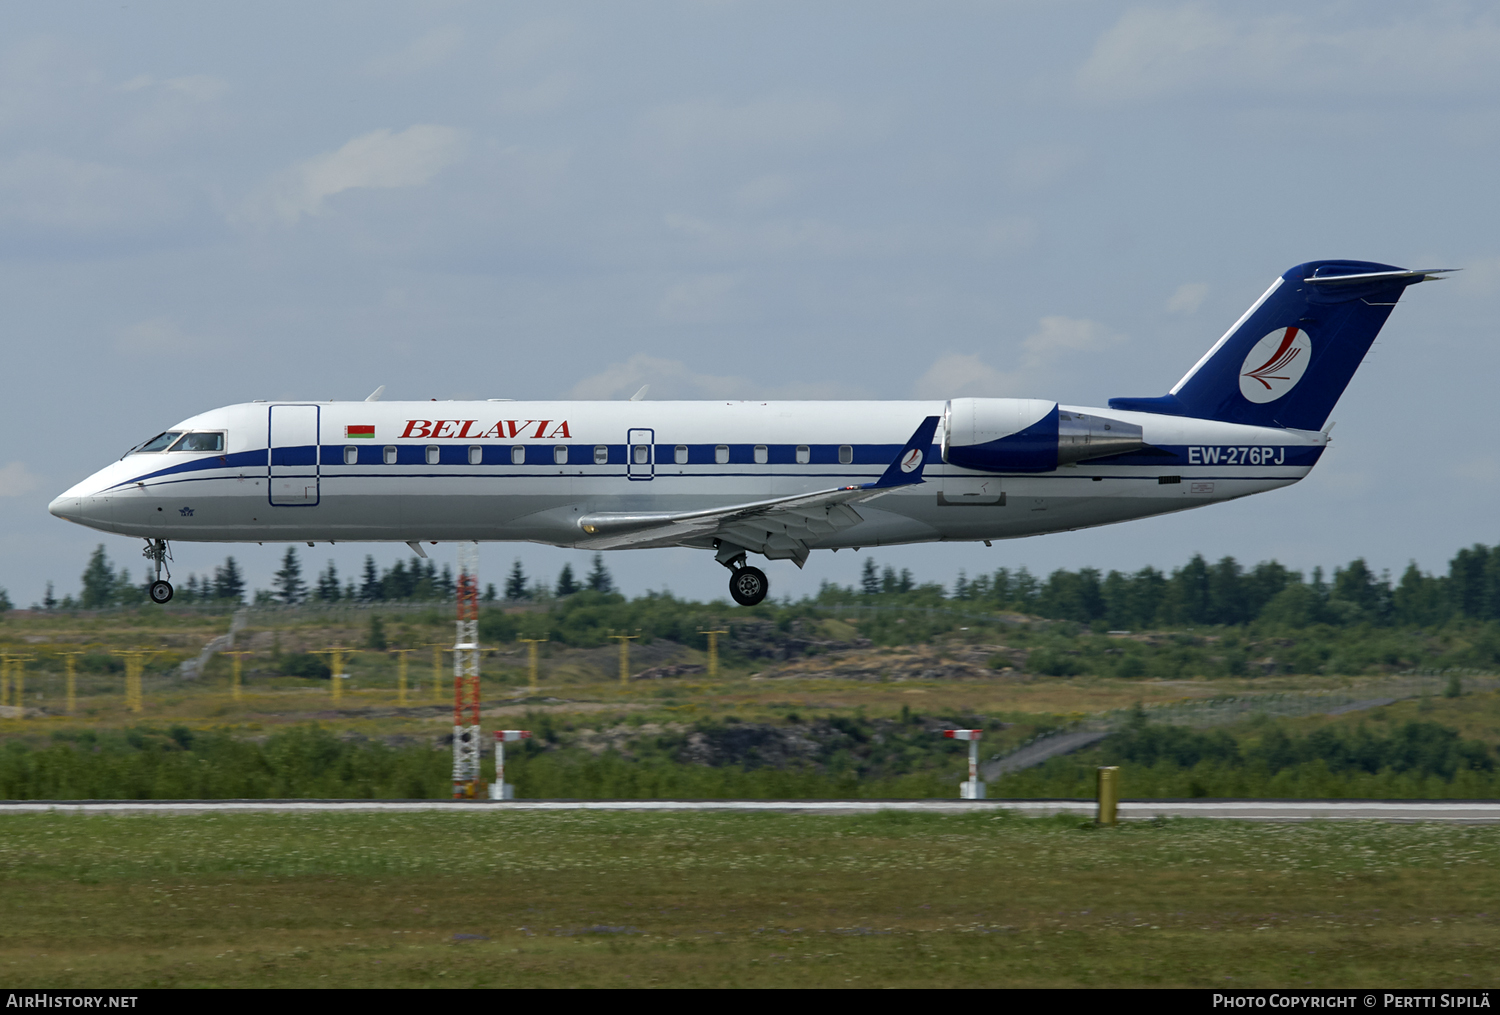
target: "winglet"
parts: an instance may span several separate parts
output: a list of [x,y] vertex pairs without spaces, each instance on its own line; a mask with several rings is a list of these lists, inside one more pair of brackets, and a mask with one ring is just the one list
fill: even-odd
[[916,484],[924,482],[922,475],[939,420],[938,415],[925,418],[883,475],[876,482],[863,485],[865,489],[882,489]]

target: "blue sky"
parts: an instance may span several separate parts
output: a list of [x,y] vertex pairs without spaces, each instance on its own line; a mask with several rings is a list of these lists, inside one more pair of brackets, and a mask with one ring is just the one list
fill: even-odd
[[[1310,568],[1365,556],[1375,568],[1441,568],[1458,545],[1499,542],[1500,449],[1490,437],[1500,298],[1495,167],[1500,164],[1500,14],[1483,3],[688,3],[552,3],[10,5],[0,16],[0,315],[5,331],[7,448],[0,452],[0,583],[20,605],[39,599],[47,579],[71,592],[94,544],[137,569],[138,541],[96,534],[46,514],[48,499],[146,437],[199,410],[254,398],[360,398],[382,383],[389,397],[625,397],[646,382],[653,398],[1019,395],[1101,405],[1111,396],[1162,394],[1282,270],[1307,259],[1345,257],[1465,271],[1408,293],[1336,411],[1335,446],[1297,488],[1186,514],[982,547],[922,546],[881,551],[876,559],[948,583],[959,569],[1176,566],[1194,552]],[[607,560],[625,590],[722,596],[724,574],[704,554],[684,550],[616,552]],[[855,580],[862,556],[843,553],[769,567],[776,596]],[[263,586],[285,548],[180,545],[177,572],[204,571],[232,551]],[[498,579],[515,556],[547,579],[580,553],[527,545],[485,547],[485,575]],[[337,547],[341,569],[396,556],[389,548]],[[304,554],[311,571],[331,556],[322,546]]]

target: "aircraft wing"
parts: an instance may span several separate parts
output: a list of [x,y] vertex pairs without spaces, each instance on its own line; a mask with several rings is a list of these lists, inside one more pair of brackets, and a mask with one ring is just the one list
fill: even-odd
[[808,544],[825,535],[857,524],[864,519],[853,506],[897,489],[924,482],[922,473],[939,418],[933,415],[925,419],[878,481],[699,511],[672,513],[595,513],[581,517],[578,524],[587,537],[575,545],[584,549],[615,549],[672,546],[718,538],[773,559],[792,559],[800,568],[810,553]]

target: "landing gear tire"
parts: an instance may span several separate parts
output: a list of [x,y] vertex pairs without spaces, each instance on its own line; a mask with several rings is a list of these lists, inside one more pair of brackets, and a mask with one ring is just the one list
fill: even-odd
[[730,593],[735,602],[743,606],[753,606],[762,602],[767,596],[769,589],[769,583],[765,573],[756,567],[744,566],[734,571],[729,581]]
[[169,602],[173,597],[174,591],[173,587],[168,581],[158,580],[151,583],[149,587],[149,595],[153,603],[160,605]]

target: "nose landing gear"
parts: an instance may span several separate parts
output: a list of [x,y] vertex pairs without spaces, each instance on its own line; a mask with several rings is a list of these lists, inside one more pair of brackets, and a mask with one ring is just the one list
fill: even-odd
[[164,562],[171,559],[170,552],[165,540],[147,540],[143,555],[154,565],[155,579],[149,586],[148,593],[153,603],[160,605],[168,602],[173,598],[174,590],[169,581],[161,579],[164,568],[170,578],[170,570]]
[[741,606],[755,606],[765,599],[769,590],[769,581],[764,572],[757,568],[746,564],[747,551],[723,542],[718,547],[717,561],[732,571],[729,583],[730,595]]

